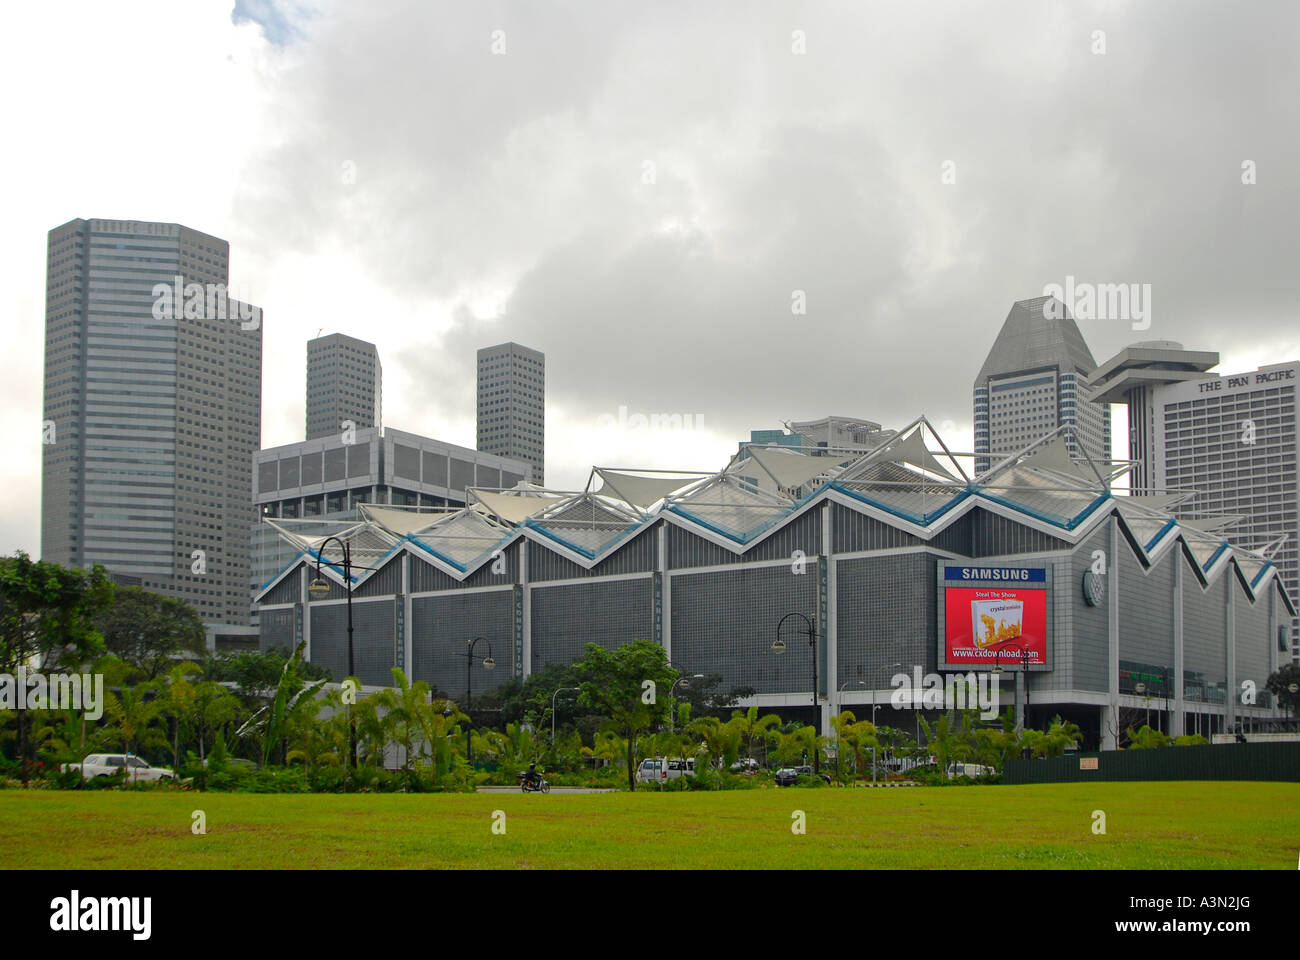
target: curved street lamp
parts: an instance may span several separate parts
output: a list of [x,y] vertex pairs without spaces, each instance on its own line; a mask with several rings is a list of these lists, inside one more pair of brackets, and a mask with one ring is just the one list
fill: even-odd
[[552,736],[551,740],[552,748],[554,748],[556,733],[556,728],[555,723],[556,699],[560,692],[571,691],[580,691],[580,687],[560,687],[554,692],[552,698]]
[[[350,542],[331,535],[318,544],[316,558],[316,575],[308,587],[308,592],[319,599],[329,595],[331,584],[321,576],[321,565],[323,561],[323,548],[331,541],[338,543],[342,550],[342,561],[343,575],[346,591],[347,627],[348,679],[355,676],[354,657],[352,602],[352,562]],[[347,704],[349,736],[349,752],[352,769],[357,766],[357,754],[355,730],[350,715],[350,704]],[[345,772],[345,790],[347,785]]]
[[781,638],[781,628],[786,621],[792,617],[800,617],[804,622],[809,644],[812,650],[812,699],[814,710],[814,746],[813,755],[815,776],[820,774],[819,756],[820,752],[816,744],[816,738],[820,732],[820,714],[818,701],[817,666],[818,657],[815,620],[799,612],[791,612],[782,617],[777,626],[776,637],[770,648],[773,654],[784,654],[787,645]]
[[487,637],[477,636],[467,642],[467,680],[466,711],[467,723],[466,727],[467,743],[467,766],[472,767],[472,719],[470,719],[472,684],[472,669],[475,645],[481,640],[487,644],[488,652],[481,662],[485,670],[492,670],[496,665],[493,657],[491,642]]
[[[684,689],[689,689],[691,680],[700,680],[704,678],[703,674],[695,673],[697,674],[684,675],[675,680],[670,688],[669,695],[671,701],[676,689],[679,685]],[[675,713],[670,704],[670,732],[675,734]]]
[[1021,673],[1025,674],[1024,681],[1024,711],[1021,718],[1020,726],[1023,730],[1028,718],[1029,693],[1027,677],[1030,655],[1028,648],[1017,638],[1012,638],[994,645],[996,651],[995,666],[992,672],[993,675],[1001,676],[1003,671],[1000,665],[1000,658],[1003,651],[1008,646],[1018,648],[1021,660]]

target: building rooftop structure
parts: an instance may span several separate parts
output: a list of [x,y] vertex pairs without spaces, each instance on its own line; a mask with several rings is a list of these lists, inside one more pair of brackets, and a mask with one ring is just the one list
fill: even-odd
[[[719,472],[593,468],[584,491],[554,491],[523,484],[513,491],[468,489],[468,507],[434,510],[363,504],[363,521],[340,523],[332,535],[353,541],[354,565],[378,572],[401,549],[413,552],[457,581],[464,581],[519,538],[536,540],[588,571],[661,518],[738,555],[796,521],[827,497],[925,541],[938,541],[958,519],[976,508],[1076,545],[1114,511],[1125,536],[1146,563],[1180,543],[1205,586],[1233,568],[1252,597],[1260,595],[1278,570],[1268,556],[1233,544],[1224,533],[1237,518],[1213,516],[1177,519],[1169,509],[1195,495],[1191,490],[1165,496],[1127,497],[1113,495],[1112,482],[1131,468],[1131,463],[1070,458],[1065,425],[975,476],[965,466],[976,454],[951,451],[923,416],[901,430],[892,442],[827,467],[826,458],[775,449],[751,450],[751,459],[735,458]],[[305,555],[312,556],[326,537],[303,535],[273,518],[263,519],[302,552],[280,575],[288,574]],[[332,578],[342,587],[340,547],[332,540],[323,553]],[[756,459],[777,483],[768,490],[739,473],[753,474]],[[825,481],[801,497],[781,493],[822,474]],[[353,574],[358,585],[374,573]],[[267,584],[262,594],[273,590],[280,577]]]

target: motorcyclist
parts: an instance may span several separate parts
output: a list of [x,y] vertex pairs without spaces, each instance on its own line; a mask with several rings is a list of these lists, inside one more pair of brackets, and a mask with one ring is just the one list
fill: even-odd
[[540,778],[536,770],[536,759],[530,763],[526,776],[528,782],[533,785],[537,784]]

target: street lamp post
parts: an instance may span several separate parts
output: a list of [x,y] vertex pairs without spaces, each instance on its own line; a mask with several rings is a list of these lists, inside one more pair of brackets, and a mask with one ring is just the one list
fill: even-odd
[[689,688],[691,680],[697,680],[705,678],[703,674],[691,674],[693,675],[683,676],[674,681],[670,688],[669,696],[670,704],[669,712],[670,714],[670,733],[675,733],[675,710],[673,710],[671,703],[676,688],[680,685],[684,688]]
[[[866,686],[865,681],[859,680],[847,681],[839,687],[839,693],[842,694],[845,688],[851,683],[855,683],[859,686]],[[841,768],[840,759],[841,748],[837,742],[836,771],[838,777]],[[875,708],[874,701],[874,690],[873,693],[873,727],[874,725],[874,712]],[[837,702],[837,706],[842,707],[842,703]],[[873,765],[874,763],[874,746],[873,748]],[[855,767],[855,778],[856,776],[856,765]]]
[[[872,690],[872,714],[873,736],[878,740],[878,728],[876,725],[876,716],[877,706],[875,688],[873,685]],[[877,781],[877,748],[873,743],[873,759],[872,778],[873,786]],[[890,666],[890,670],[901,670],[902,663],[896,663]],[[919,744],[919,729],[918,731],[918,746]]]
[[1137,695],[1143,696],[1146,707],[1146,725],[1149,731],[1149,721],[1150,717],[1149,698],[1144,696],[1147,689],[1146,683],[1140,681],[1134,685],[1134,690]]
[[[330,588],[328,582],[322,578],[320,570],[324,546],[333,541],[341,545],[344,583],[346,591],[347,625],[348,676],[349,680],[355,675],[354,658],[352,599],[352,562],[350,542],[331,535],[318,545],[316,560],[316,574],[308,588],[309,592],[318,598],[328,595]],[[351,767],[355,769],[357,761],[355,729],[350,717],[350,704],[347,704],[349,736],[349,752]],[[345,791],[347,785],[345,772]]]
[[571,691],[579,691],[580,687],[560,687],[553,693],[552,702],[552,733],[551,744],[553,750],[555,745],[556,731],[555,723],[556,719],[555,710],[556,712],[556,698],[560,692]]
[[488,646],[488,655],[482,659],[484,669],[490,670],[495,667],[491,643],[486,637],[477,636],[467,642],[467,686],[466,705],[467,727],[466,731],[467,741],[467,766],[472,768],[472,721],[470,717],[472,685],[472,670],[474,649],[478,641],[483,640]]
[[799,617],[805,622],[809,646],[812,650],[812,699],[814,710],[814,737],[813,764],[815,776],[820,774],[819,756],[816,741],[820,731],[820,711],[818,700],[817,662],[818,658],[815,621],[802,613],[792,612],[782,617],[777,626],[776,638],[771,646],[771,651],[776,654],[784,654],[786,647],[780,636],[782,624],[792,617]]
[[996,644],[995,666],[992,674],[1001,676],[1003,672],[1000,665],[1001,654],[1006,647],[1011,646],[1018,648],[1021,660],[1021,674],[1023,678],[1024,694],[1024,705],[1019,725],[1020,730],[1024,729],[1028,719],[1029,694],[1027,676],[1030,654],[1027,647],[1014,638]]

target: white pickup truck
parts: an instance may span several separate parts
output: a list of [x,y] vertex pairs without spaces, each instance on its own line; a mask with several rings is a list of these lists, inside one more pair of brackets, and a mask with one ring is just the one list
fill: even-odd
[[85,780],[101,776],[113,776],[125,767],[128,780],[135,781],[155,782],[164,779],[175,779],[175,775],[171,769],[152,767],[140,758],[129,754],[96,754],[86,756],[81,763],[65,764],[61,766],[61,771],[80,770]]

